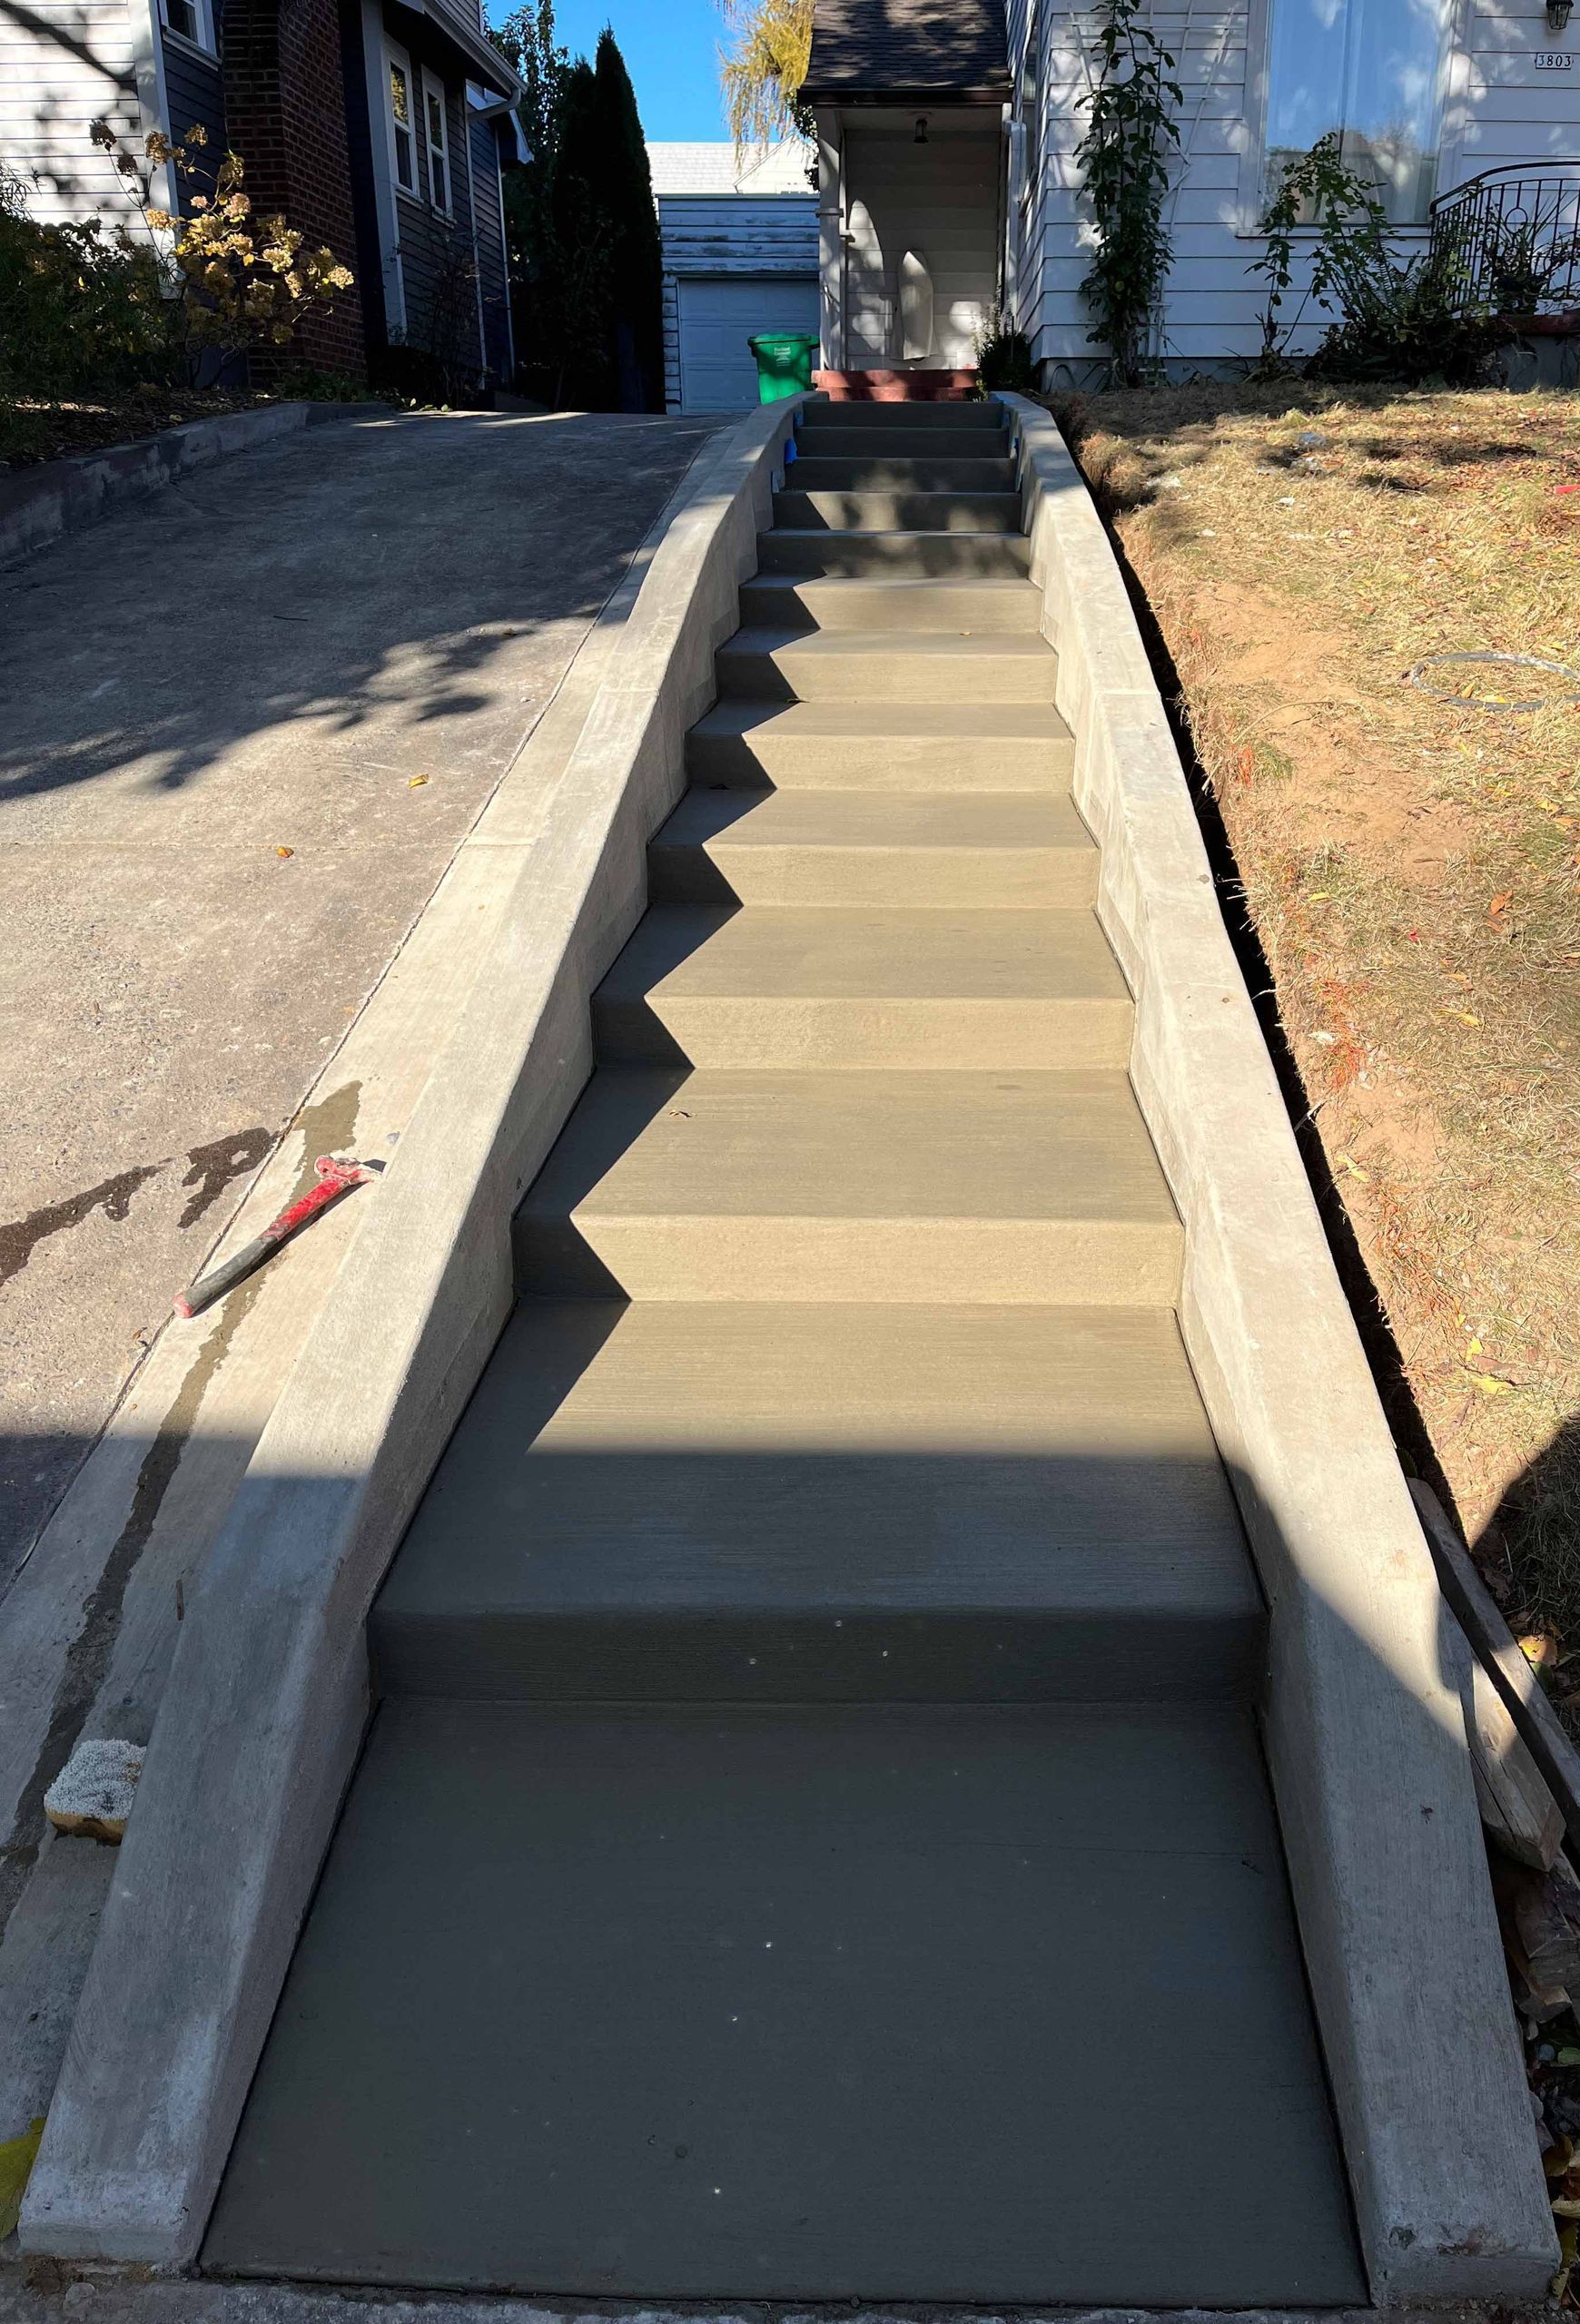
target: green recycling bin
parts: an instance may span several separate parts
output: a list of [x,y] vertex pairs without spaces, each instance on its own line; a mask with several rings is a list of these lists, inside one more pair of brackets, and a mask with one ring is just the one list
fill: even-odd
[[812,368],[818,344],[816,336],[792,332],[759,334],[750,337],[747,343],[756,361],[760,403],[766,404],[808,391],[812,385]]

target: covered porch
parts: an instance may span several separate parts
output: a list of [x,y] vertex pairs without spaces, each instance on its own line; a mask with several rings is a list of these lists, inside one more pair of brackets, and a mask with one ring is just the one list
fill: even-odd
[[1003,235],[1005,106],[1009,87],[1002,11],[994,0],[943,6],[935,0],[818,0],[809,71],[802,93],[815,113],[819,162],[820,361],[825,374],[895,374],[885,393],[925,392],[933,375],[969,374],[975,367],[979,338],[998,303]]

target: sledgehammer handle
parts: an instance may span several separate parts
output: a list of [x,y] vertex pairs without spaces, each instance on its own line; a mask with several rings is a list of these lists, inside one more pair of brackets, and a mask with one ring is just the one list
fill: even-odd
[[197,1315],[219,1300],[264,1262],[278,1248],[357,1186],[370,1179],[374,1170],[368,1166],[323,1155],[314,1162],[319,1182],[275,1217],[262,1232],[221,1265],[198,1279],[174,1303],[174,1312],[184,1318]]

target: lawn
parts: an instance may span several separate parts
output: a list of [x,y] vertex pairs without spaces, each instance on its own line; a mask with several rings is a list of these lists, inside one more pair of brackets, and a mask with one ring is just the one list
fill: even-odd
[[1399,1376],[1381,1379],[1405,1454],[1444,1484],[1515,1627],[1557,1640],[1552,1685],[1580,1714],[1580,707],[1562,699],[1580,684],[1529,666],[1475,663],[1424,674],[1447,700],[1411,681],[1428,656],[1489,651],[1579,665],[1580,398],[1558,392],[1373,392],[1296,382],[1052,399],[1156,622],[1240,894],[1267,966],[1299,1091],[1397,1353]]

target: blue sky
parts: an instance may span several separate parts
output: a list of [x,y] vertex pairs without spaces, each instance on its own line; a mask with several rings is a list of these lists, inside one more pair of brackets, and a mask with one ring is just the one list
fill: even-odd
[[[611,24],[633,82],[645,134],[657,140],[721,139],[727,135],[720,106],[716,58],[722,26],[716,0],[555,0],[558,34],[573,54],[591,55],[605,23]],[[489,0],[489,15],[496,20],[509,12],[509,0]]]

